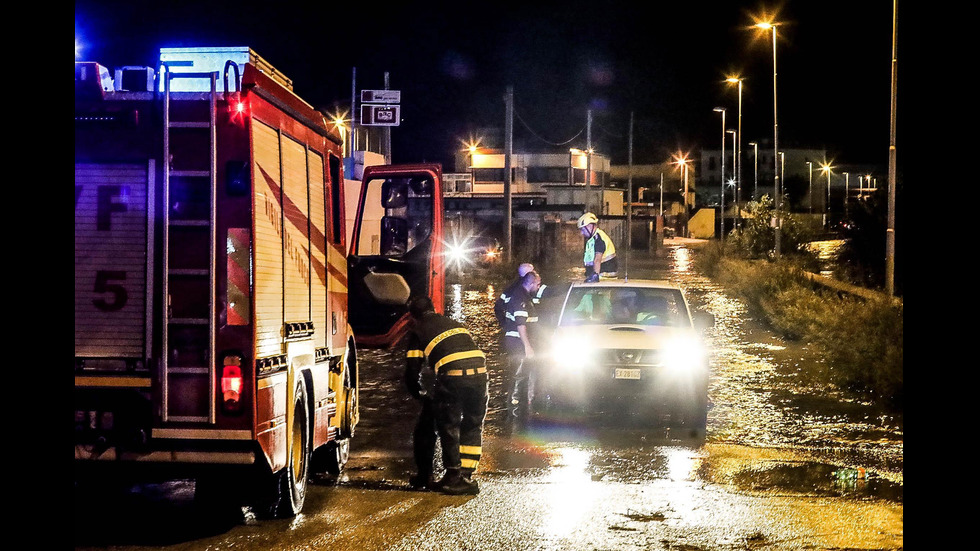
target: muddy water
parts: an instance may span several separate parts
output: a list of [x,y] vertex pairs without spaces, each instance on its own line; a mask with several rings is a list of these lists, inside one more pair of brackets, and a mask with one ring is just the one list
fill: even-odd
[[[902,501],[903,444],[903,416],[882,411],[869,404],[853,401],[831,389],[800,386],[795,375],[810,363],[823,361],[803,343],[786,342],[749,313],[744,303],[731,296],[697,270],[697,250],[680,246],[669,248],[667,255],[658,259],[631,259],[629,278],[667,279],[683,286],[693,308],[713,314],[716,324],[704,334],[712,353],[712,371],[709,390],[710,405],[706,444],[721,446],[743,446],[760,449],[776,448],[800,453],[792,464],[772,462],[770,472],[753,474],[753,485],[768,484],[774,488],[796,486],[814,491],[859,496],[873,496]],[[492,376],[490,408],[486,426],[489,434],[505,432],[514,428],[505,399],[507,382],[497,349],[497,327],[492,315],[492,301],[500,291],[489,285],[469,281],[451,284],[446,313],[467,325],[488,354]],[[841,480],[833,474],[851,469],[865,469],[865,479]],[[580,278],[574,269],[550,277],[567,281]],[[731,482],[744,482],[737,476]]]
[[[474,276],[450,285],[446,313],[467,324],[487,354],[492,375],[484,452],[478,473],[481,491],[477,497],[410,491],[406,482],[412,472],[411,435],[418,406],[403,389],[404,348],[361,351],[361,420],[351,447],[351,460],[340,480],[313,479],[302,514],[287,520],[260,519],[246,507],[241,518],[219,518],[194,504],[192,480],[109,491],[101,481],[94,495],[75,493],[75,549],[179,549],[183,550],[360,549],[367,551],[470,549],[544,550],[549,549],[696,549],[700,550],[769,549],[800,551],[812,549],[901,549],[903,545],[902,418],[881,413],[867,404],[847,400],[826,389],[801,388],[793,374],[818,358],[804,345],[782,341],[751,316],[745,306],[697,272],[697,251],[681,246],[656,259],[632,259],[629,277],[669,279],[683,285],[693,306],[713,314],[717,323],[704,335],[713,351],[707,434],[702,438],[687,438],[659,428],[522,421],[504,404],[508,382],[500,361],[492,302],[501,290]],[[553,286],[582,278],[581,269],[544,275]],[[864,469],[864,477],[840,478],[834,474],[845,468]]]
[[685,248],[672,249],[668,277],[686,288],[693,306],[715,315],[716,324],[707,336],[714,354],[712,384],[709,392],[713,406],[709,416],[712,430],[709,434],[712,441],[757,446],[774,446],[802,450],[838,465],[872,468],[876,474],[901,482],[903,466],[903,417],[850,399],[830,389],[800,386],[795,374],[806,368],[808,363],[824,361],[803,343],[787,342],[775,335],[749,313],[742,302],[730,296],[696,270],[696,254]]

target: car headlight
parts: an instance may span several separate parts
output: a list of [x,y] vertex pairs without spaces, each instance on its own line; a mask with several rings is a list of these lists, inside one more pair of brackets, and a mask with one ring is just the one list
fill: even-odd
[[705,348],[702,342],[698,339],[694,337],[678,337],[668,341],[665,345],[661,352],[662,354],[663,363],[669,370],[677,372],[689,372],[693,370],[700,369],[705,363],[707,357]]
[[559,339],[553,344],[552,353],[552,360],[555,366],[560,369],[566,369],[577,370],[581,369],[589,363],[592,358],[594,353],[591,344],[585,340],[581,339]]

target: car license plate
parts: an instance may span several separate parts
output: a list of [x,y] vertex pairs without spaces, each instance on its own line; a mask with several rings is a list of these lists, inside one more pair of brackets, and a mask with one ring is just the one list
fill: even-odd
[[617,368],[615,371],[615,379],[641,379],[641,369],[636,369]]

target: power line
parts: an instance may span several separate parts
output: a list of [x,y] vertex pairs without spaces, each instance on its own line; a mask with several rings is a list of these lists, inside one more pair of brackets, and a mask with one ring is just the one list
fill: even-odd
[[515,108],[514,113],[516,117],[527,130],[536,138],[547,144],[554,146],[563,146],[569,144],[581,135],[584,129],[584,127],[577,132],[573,137],[563,142],[558,142],[558,143],[547,140],[534,131],[520,115]]

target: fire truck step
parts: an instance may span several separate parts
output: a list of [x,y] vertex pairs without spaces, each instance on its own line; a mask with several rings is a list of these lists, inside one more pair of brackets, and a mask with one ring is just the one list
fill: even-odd
[[206,178],[210,176],[210,171],[206,170],[174,170],[170,173],[172,177],[195,177]]
[[172,325],[178,324],[185,325],[208,325],[209,322],[208,318],[172,318],[167,322]]

